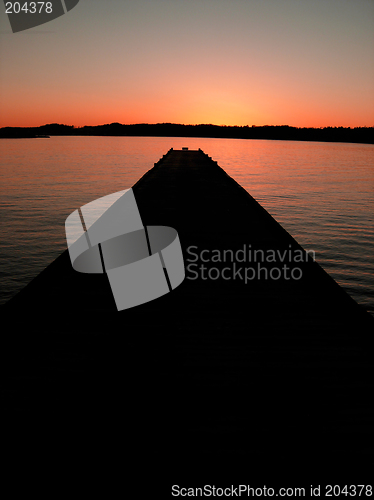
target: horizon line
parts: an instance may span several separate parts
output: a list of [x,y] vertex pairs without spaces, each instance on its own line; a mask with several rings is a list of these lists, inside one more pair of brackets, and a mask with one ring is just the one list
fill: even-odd
[[0,129],[7,128],[37,128],[49,126],[61,126],[79,129],[86,127],[95,127],[112,126],[116,125],[128,127],[129,126],[149,126],[168,125],[189,127],[208,126],[215,127],[238,128],[251,128],[274,127],[283,127],[301,129],[315,129],[317,130],[329,128],[358,129],[356,128],[374,128],[374,125],[365,125],[352,127],[350,126],[334,126],[330,125],[317,127],[309,126],[298,126],[285,124],[279,125],[268,125],[270,124],[262,125],[231,125],[207,123],[198,123],[194,124],[190,123],[188,124],[184,123],[164,122],[150,123],[144,122],[125,124],[119,122],[115,122],[92,125],[80,125],[82,126],[64,124],[64,123],[51,122],[42,125],[26,126],[9,126],[7,125],[0,127]]

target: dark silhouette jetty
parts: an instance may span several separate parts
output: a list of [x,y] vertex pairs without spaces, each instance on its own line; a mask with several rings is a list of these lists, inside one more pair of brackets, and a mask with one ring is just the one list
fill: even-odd
[[[242,471],[238,478],[244,485],[263,477],[270,484],[276,472],[297,480],[303,472],[315,477],[323,470],[340,474],[347,479],[351,471],[373,471],[373,318],[352,299],[247,192],[202,151],[170,151],[133,186],[144,225],[165,225],[177,229],[185,258],[186,278],[178,288],[157,300],[118,313],[106,275],[81,274],[73,271],[67,250],[2,308],[3,324],[11,325],[2,334],[2,357],[6,371],[5,396],[8,409],[14,409],[18,436],[21,431],[24,439],[37,435],[37,446],[49,446],[59,455],[67,451],[71,459],[117,462],[118,452],[132,464],[125,467],[129,482],[138,474],[176,485],[182,476],[192,482],[199,470],[205,473],[205,483],[218,485],[228,470]],[[236,251],[244,249],[278,252],[277,262],[261,260],[262,275],[246,282],[238,275],[233,279],[233,266],[247,268],[259,264],[240,257],[232,262],[228,251],[225,262],[205,262],[210,257],[226,250]],[[264,277],[275,266],[301,269],[293,274],[297,279]],[[201,265],[218,269],[205,280],[198,269]]]

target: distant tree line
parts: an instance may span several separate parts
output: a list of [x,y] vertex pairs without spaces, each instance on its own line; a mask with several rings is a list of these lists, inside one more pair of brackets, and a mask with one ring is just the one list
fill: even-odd
[[210,124],[188,125],[167,123],[153,124],[143,124],[125,125],[116,123],[94,126],[73,127],[73,126],[53,123],[37,127],[5,127],[0,129],[0,138],[31,138],[56,135],[61,136],[142,136],[165,137],[188,137],[221,138],[256,139],[313,141],[332,142],[345,142],[374,144],[374,127],[358,127],[354,128],[338,127],[310,128],[299,128],[286,125],[278,126],[219,126]]

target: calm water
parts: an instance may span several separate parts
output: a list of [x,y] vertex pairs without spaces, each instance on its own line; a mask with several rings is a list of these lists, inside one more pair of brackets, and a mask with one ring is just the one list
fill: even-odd
[[374,314],[374,222],[374,145],[255,140],[251,141],[228,139],[112,137],[53,137],[49,139],[0,140],[0,155],[0,304],[5,302],[42,270],[66,248],[64,225],[66,217],[76,208],[94,199],[132,186],[169,148],[180,149],[184,146],[194,149],[200,148],[209,155],[256,198],[294,237],[304,248],[316,251],[316,260],[361,304]]

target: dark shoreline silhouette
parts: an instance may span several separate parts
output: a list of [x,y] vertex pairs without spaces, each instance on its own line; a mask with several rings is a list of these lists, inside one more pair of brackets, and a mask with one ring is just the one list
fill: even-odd
[[61,136],[141,136],[164,137],[188,137],[257,139],[304,141],[361,143],[374,144],[374,127],[359,127],[353,128],[335,127],[313,128],[299,128],[286,125],[278,126],[221,126],[209,124],[189,125],[166,123],[125,125],[116,123],[94,126],[75,127],[71,125],[53,123],[37,127],[4,127],[0,129],[0,138],[37,138],[56,135]]

